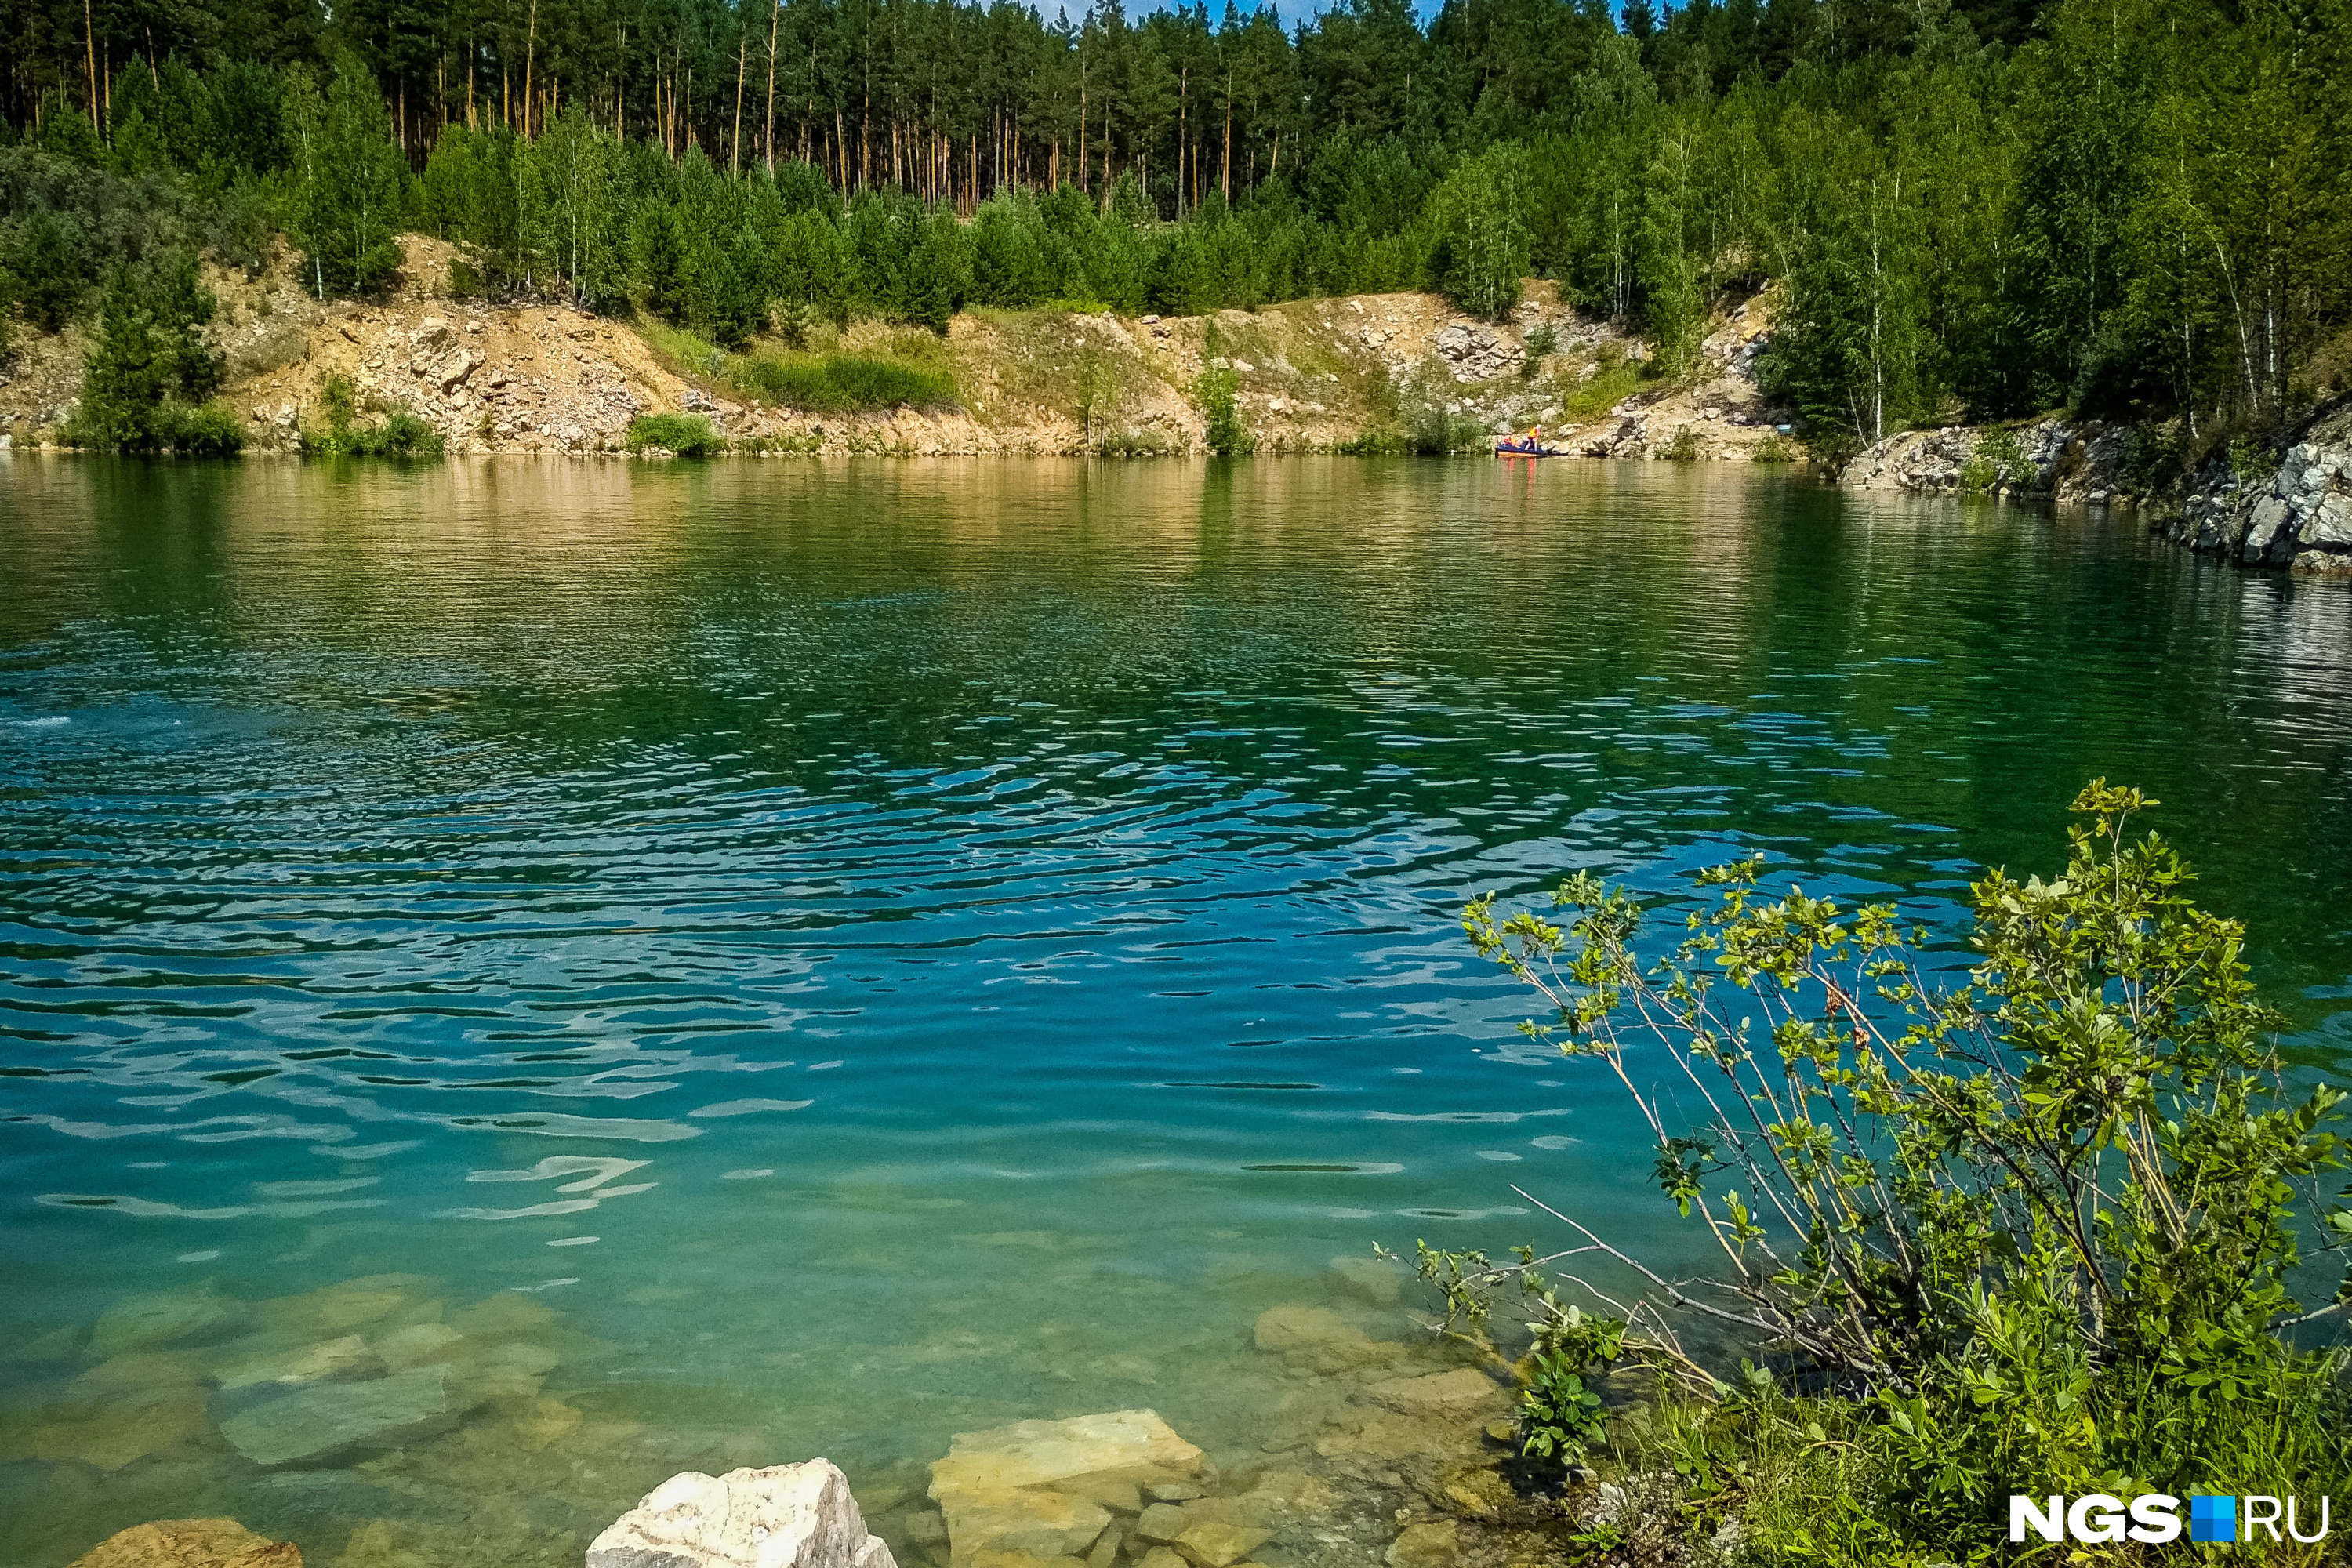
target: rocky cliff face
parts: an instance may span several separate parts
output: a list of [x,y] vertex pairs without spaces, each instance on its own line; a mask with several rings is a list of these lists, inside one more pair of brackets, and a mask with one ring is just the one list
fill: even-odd
[[2303,572],[2352,575],[2352,400],[2323,410],[2294,434],[2274,473],[2243,478],[2225,461],[2210,462],[2176,512],[2157,521],[2153,528],[2176,542],[2250,566],[2283,567]]
[[2133,505],[2138,498],[2118,485],[2117,471],[2130,440],[2127,427],[2051,418],[2007,433],[1959,426],[1901,433],[1870,447],[1846,466],[1839,480],[1845,489],[1944,493],[1973,489],[2003,495],[2032,495],[2091,504]]

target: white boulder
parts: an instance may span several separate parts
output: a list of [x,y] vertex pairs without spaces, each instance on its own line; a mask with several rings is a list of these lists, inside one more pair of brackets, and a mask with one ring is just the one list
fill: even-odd
[[586,1568],[897,1568],[887,1545],[867,1531],[845,1474],[827,1459],[817,1458],[801,1464],[735,1470],[719,1478],[690,1471],[672,1477],[598,1536],[586,1553]]

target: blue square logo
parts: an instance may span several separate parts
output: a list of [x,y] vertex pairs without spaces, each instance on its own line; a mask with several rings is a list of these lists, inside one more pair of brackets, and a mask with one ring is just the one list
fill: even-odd
[[2234,1543],[2237,1540],[2237,1499],[2233,1496],[2198,1496],[2189,1498],[2189,1540],[2195,1543]]

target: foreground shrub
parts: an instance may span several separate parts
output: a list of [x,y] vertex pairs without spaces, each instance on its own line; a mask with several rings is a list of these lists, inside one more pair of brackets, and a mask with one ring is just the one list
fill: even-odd
[[650,448],[667,449],[681,457],[698,458],[725,452],[728,443],[717,433],[707,416],[679,413],[662,413],[639,416],[631,422],[625,442],[628,451],[641,452]]
[[[1556,1289],[1530,1249],[1514,1265],[1424,1250],[1422,1268],[1447,1292],[1450,1319],[1483,1324],[1496,1284],[1526,1286],[1538,1357],[1564,1358],[1549,1377],[1622,1360],[1651,1365],[1682,1397],[1663,1444],[1701,1517],[1735,1516],[1765,1555],[1852,1563],[1984,1559],[2004,1549],[2010,1493],[2341,1496],[2351,1476],[2344,1356],[2304,1341],[2352,1300],[2352,1275],[2322,1300],[2313,1258],[2352,1243],[2352,1212],[2332,1190],[2345,1159],[2334,1086],[2289,1090],[2243,958],[2243,928],[2194,906],[2188,865],[2158,838],[2130,839],[2129,820],[2152,801],[2099,781],[2080,795],[2064,872],[2048,882],[1991,872],[1973,885],[1975,964],[1961,985],[1938,984],[1892,904],[1846,909],[1795,889],[1777,901],[1760,895],[1761,857],[1700,873],[1719,896],[1664,957],[1638,956],[1643,912],[1629,897],[1580,874],[1559,889],[1564,926],[1475,900],[1465,913],[1472,942],[1545,997],[1555,1022],[1525,1027],[1611,1069],[1652,1131],[1664,1194],[1706,1226],[1720,1267],[1706,1284],[1673,1281],[1573,1215],[1574,1249],[1612,1260],[1649,1290],[1622,1308],[1566,1276]],[[1734,1375],[1699,1365],[1676,1331],[1705,1321],[1764,1358]],[[1694,1130],[1670,1127],[1660,1047],[1713,1119]]]

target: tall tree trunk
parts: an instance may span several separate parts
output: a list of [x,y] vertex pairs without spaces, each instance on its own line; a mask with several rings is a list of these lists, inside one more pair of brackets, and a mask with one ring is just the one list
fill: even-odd
[[86,67],[89,88],[88,100],[93,132],[102,135],[100,125],[100,91],[98,72],[91,0],[85,0],[85,25]]
[[762,149],[772,177],[775,167],[773,135],[777,29],[781,12],[781,0],[772,0],[771,26],[768,47],[768,76],[765,127],[762,141]]
[[739,27],[739,68],[733,127],[730,148],[730,173],[740,173],[740,138],[747,44],[747,35]]
[[1229,69],[1226,91],[1226,111],[1224,119],[1223,168],[1221,178],[1221,194],[1227,203],[1231,202],[1232,150],[1233,146],[1232,125],[1233,88],[1232,76]]
[[538,7],[538,0],[532,0],[527,37],[526,75],[524,92],[524,106],[525,122],[521,132],[527,139],[531,135],[532,75],[535,54],[536,15]]

